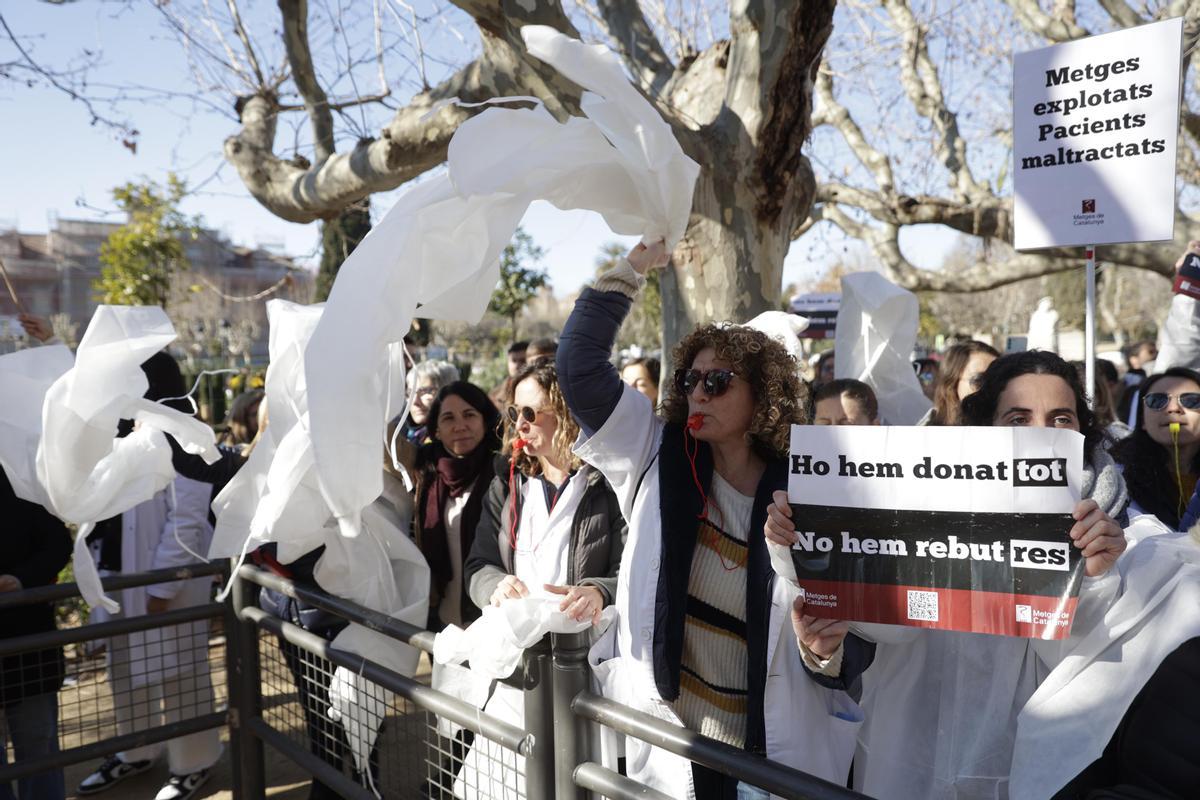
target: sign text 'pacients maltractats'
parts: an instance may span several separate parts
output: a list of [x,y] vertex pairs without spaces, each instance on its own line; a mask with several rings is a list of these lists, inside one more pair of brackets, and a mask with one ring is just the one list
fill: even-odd
[[1014,55],[1013,119],[1015,248],[1022,250],[1064,246],[1171,240],[1175,215],[1175,168],[1179,107],[1182,19],[1177,18]]
[[1082,480],[1083,437],[1073,431],[1033,428],[793,426],[788,491],[799,541],[792,549],[792,564],[807,601],[821,617],[1048,639],[1063,639],[1069,634],[1083,572],[1082,556],[1069,537]]

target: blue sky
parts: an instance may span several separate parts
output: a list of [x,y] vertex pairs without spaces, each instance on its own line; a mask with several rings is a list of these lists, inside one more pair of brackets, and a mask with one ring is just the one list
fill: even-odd
[[[46,231],[52,213],[64,218],[120,218],[103,212],[111,207],[109,192],[114,185],[142,176],[161,181],[169,169],[180,173],[196,191],[183,207],[240,244],[278,245],[305,261],[315,262],[319,238],[317,226],[287,223],[255,203],[221,155],[221,141],[236,130],[236,123],[225,115],[181,97],[151,99],[123,106],[114,116],[128,118],[139,131],[137,154],[126,149],[106,126],[88,124],[88,109],[54,89],[10,84],[0,85],[0,159],[0,223],[33,232]],[[9,25],[21,36],[37,35],[25,43],[46,63],[63,64],[87,47],[102,53],[102,66],[93,72],[95,82],[124,85],[139,84],[184,94],[193,90],[182,49],[149,4],[84,1],[61,6],[26,1],[4,15]],[[597,253],[607,241],[635,242],[612,235],[598,216],[587,212],[562,212],[540,203],[529,212],[523,225],[546,251],[545,263],[558,294],[572,292],[592,276]],[[861,247],[830,232],[811,236],[793,246],[785,264],[784,283],[803,282],[819,275],[830,264]],[[915,247],[914,259],[936,262],[949,241],[938,235]],[[391,207],[399,191],[374,196],[373,213],[376,219]],[[272,2],[256,10],[264,14],[275,13]],[[909,240],[925,238],[918,231]]]

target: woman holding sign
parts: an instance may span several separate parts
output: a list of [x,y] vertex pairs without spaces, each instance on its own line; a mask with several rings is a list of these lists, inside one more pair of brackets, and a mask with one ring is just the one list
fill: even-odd
[[[975,391],[961,404],[965,423],[978,426],[1033,426],[1071,429],[1085,436],[1083,497],[1074,510],[1070,537],[1085,559],[1085,572],[1071,640],[1050,641],[854,622],[853,628],[879,645],[875,661],[863,677],[863,708],[866,717],[855,759],[854,788],[876,797],[987,800],[1006,797],[1018,713],[1066,651],[1100,619],[1116,593],[1120,577],[1109,572],[1127,545],[1121,525],[1128,499],[1119,470],[1104,450],[1076,370],[1052,352],[1034,351],[1007,355],[996,360],[983,374]],[[786,493],[779,492],[769,513],[765,534],[772,543],[789,546],[797,540]],[[810,646],[817,644],[823,631],[844,624],[804,617],[796,621],[796,634]]]
[[[787,617],[797,590],[773,576],[761,530],[773,491],[786,485],[786,462],[791,424],[804,422],[805,395],[793,360],[779,342],[746,326],[704,326],[685,338],[674,351],[675,379],[663,398],[660,418],[647,398],[623,384],[609,360],[617,332],[650,268],[663,265],[667,255],[663,245],[640,246],[581,295],[561,337],[557,360],[563,393],[584,434],[575,453],[607,475],[630,527],[617,585],[618,621],[593,648],[589,658],[604,695],[760,756],[765,756],[833,781],[845,782],[859,718],[858,708],[840,688],[861,673],[870,649],[855,638],[842,645],[845,627],[811,663],[822,685],[808,678]],[[628,775],[672,796],[705,798],[766,797],[764,793],[632,738],[625,745]]]

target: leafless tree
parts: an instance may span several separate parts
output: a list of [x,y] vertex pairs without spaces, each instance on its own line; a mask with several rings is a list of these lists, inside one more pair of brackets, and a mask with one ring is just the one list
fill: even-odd
[[1200,74],[1191,63],[1200,32],[1200,4],[1190,0],[1097,0],[1077,9],[1075,0],[1012,0],[948,6],[904,0],[847,0],[839,7],[837,32],[816,80],[814,161],[818,166],[819,184],[813,213],[796,233],[804,234],[821,223],[831,223],[847,235],[867,244],[893,280],[909,289],[974,291],[1081,266],[1081,250],[1065,248],[1029,254],[983,248],[974,264],[958,270],[926,270],[913,263],[900,246],[903,230],[930,224],[989,242],[1012,243],[1012,201],[1007,182],[1011,150],[1011,52],[1176,16],[1184,17],[1184,94],[1178,166],[1179,202],[1176,217],[1176,243],[1105,245],[1100,256],[1118,266],[1169,274],[1184,243],[1200,235],[1197,201],[1200,171]]

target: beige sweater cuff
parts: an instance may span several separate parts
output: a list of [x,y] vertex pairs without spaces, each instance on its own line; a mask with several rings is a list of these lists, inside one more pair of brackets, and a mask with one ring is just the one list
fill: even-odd
[[831,677],[836,677],[840,675],[844,651],[844,646],[840,644],[836,651],[828,659],[823,659],[812,651],[797,637],[797,642],[804,665],[813,672]]
[[594,290],[604,292],[619,292],[630,298],[635,298],[644,286],[646,281],[645,277],[636,272],[627,259],[621,257],[613,267],[598,277],[594,284]]

